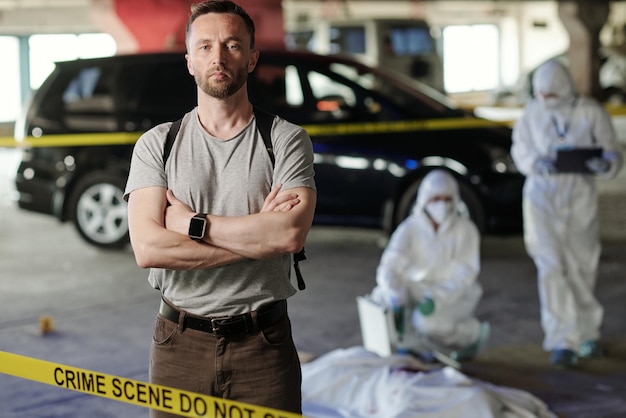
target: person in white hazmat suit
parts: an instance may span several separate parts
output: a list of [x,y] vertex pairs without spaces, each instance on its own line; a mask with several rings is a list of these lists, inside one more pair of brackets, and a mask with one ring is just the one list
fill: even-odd
[[[579,357],[591,357],[605,355],[599,341],[603,309],[594,295],[597,270],[601,251],[595,182],[595,175],[611,177],[616,175],[622,164],[622,155],[618,145],[610,116],[596,100],[578,95],[575,90],[568,70],[557,61],[548,61],[537,69],[533,77],[534,99],[529,102],[513,130],[512,156],[519,171],[526,176],[523,193],[524,240],[526,248],[537,268],[539,297],[541,309],[541,322],[545,336],[542,347],[551,353],[550,362],[557,367],[576,367]],[[602,147],[602,156],[589,158],[583,162],[583,170],[571,172],[556,165],[556,150],[560,147]]]
[[397,343],[398,351],[410,351],[427,358],[430,353],[424,346],[443,352],[456,360],[468,360],[475,356],[488,340],[489,328],[487,323],[481,324],[473,314],[482,294],[482,288],[477,279],[480,268],[480,233],[465,211],[459,210],[463,207],[460,197],[458,184],[452,175],[439,168],[428,173],[421,183],[412,213],[395,230],[381,257],[376,276],[377,285],[372,293],[372,299],[391,307],[400,314],[400,339]]

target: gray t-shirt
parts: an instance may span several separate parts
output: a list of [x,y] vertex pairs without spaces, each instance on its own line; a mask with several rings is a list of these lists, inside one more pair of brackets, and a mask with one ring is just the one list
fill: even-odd
[[[158,125],[142,135],[135,146],[125,193],[125,199],[132,191],[142,188],[156,186],[172,189],[176,197],[186,203],[197,213],[207,213],[224,216],[242,216],[260,212],[265,198],[274,184],[283,183],[282,190],[298,187],[307,187],[315,190],[312,145],[310,138],[303,128],[276,117],[271,130],[271,135],[275,158],[274,168],[254,119],[238,134],[229,140],[221,140],[208,134],[200,124],[196,108],[185,115],[164,171],[163,166],[164,144],[171,122]],[[246,259],[229,265],[203,270],[188,270],[150,269],[149,282],[178,307],[198,315],[208,316],[233,315],[256,309],[261,305],[276,300],[284,299],[294,294],[296,289],[290,284],[291,256],[287,255],[265,260]]]

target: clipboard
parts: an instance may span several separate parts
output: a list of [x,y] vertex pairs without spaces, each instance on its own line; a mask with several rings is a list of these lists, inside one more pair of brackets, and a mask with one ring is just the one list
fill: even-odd
[[363,344],[366,349],[375,353],[382,357],[390,356],[396,352],[397,333],[393,324],[393,314],[392,310],[378,304],[366,296],[357,296],[357,304]]
[[603,152],[603,148],[599,147],[579,147],[573,148],[558,148],[556,151],[555,167],[559,173],[592,173],[586,165],[586,161],[592,158],[602,157]]
[[[384,357],[396,354],[400,337],[396,329],[395,324],[393,311],[389,308],[383,306],[374,301],[368,296],[357,296],[357,304],[363,344],[366,349]],[[449,352],[445,352],[425,338],[414,341],[415,345],[413,348],[418,352],[421,351],[428,352],[441,363],[460,370],[462,365],[456,360],[452,358]]]

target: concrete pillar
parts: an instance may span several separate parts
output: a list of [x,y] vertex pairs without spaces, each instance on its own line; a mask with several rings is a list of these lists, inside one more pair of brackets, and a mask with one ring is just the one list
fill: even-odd
[[601,99],[602,93],[600,88],[598,75],[601,62],[598,53],[600,46],[599,33],[606,22],[609,14],[609,0],[559,0],[558,11],[559,16],[570,36],[569,58],[570,64],[570,71],[575,85],[579,93]]
[[[191,5],[199,0],[91,0],[92,18],[95,24],[103,31],[108,33],[117,41],[118,53],[130,53],[153,52],[185,49],[185,28],[190,12]],[[247,11],[255,22],[257,46],[261,48],[275,48],[284,49],[284,25],[281,0],[234,0]]]
[[114,0],[115,6],[115,13],[128,29],[136,41],[138,48],[137,52],[155,52],[167,50],[184,50],[185,46],[184,37],[186,24],[192,0],[163,1],[159,0]]
[[135,37],[125,24],[115,12],[115,4],[114,0],[92,0],[90,4],[90,13],[91,19],[100,30],[112,36],[116,43],[118,54],[122,54],[133,53],[139,51],[139,44]]

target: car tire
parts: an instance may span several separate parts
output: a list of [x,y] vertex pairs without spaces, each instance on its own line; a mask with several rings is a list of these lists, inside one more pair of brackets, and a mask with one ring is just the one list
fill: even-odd
[[106,173],[92,173],[81,179],[74,189],[70,203],[71,218],[78,232],[83,239],[92,245],[103,248],[121,248],[129,243],[129,235],[127,215],[127,204],[123,198],[125,179]]
[[[485,228],[485,218],[483,205],[474,191],[464,183],[459,181],[459,190],[463,204],[461,210],[466,211],[475,224],[481,235],[483,235]],[[393,230],[405,219],[409,216],[415,203],[419,187],[424,177],[420,177],[417,181],[413,182],[404,192],[401,196],[396,205],[396,209],[394,215]]]

